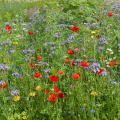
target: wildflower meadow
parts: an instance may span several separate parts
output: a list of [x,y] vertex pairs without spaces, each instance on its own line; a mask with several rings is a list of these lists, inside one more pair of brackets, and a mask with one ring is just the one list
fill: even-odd
[[113,1],[111,0],[39,0],[21,1],[23,0],[11,1],[4,0],[0,2],[0,120],[120,120],[120,0]]

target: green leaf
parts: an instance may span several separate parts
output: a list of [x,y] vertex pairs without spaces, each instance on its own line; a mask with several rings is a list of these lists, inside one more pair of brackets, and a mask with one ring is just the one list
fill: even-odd
[[7,119],[4,115],[0,114],[0,120],[7,120]]

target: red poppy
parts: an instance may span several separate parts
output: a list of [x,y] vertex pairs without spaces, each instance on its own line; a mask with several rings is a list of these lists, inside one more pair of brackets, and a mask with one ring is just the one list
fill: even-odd
[[37,72],[36,73],[35,72],[33,76],[35,77],[33,78],[42,78],[42,74],[38,72]]
[[72,26],[71,29],[73,32],[79,32],[80,30],[81,29],[77,26]]
[[112,12],[113,11],[110,11],[106,14],[110,17],[113,15]]
[[40,61],[42,61],[43,57],[41,56],[37,56],[37,60]]
[[75,80],[79,80],[81,76],[81,74],[79,73],[74,73],[72,76],[73,79]]
[[90,66],[90,63],[88,62],[80,62],[80,66],[85,68]]
[[64,75],[64,71],[60,70],[59,69],[58,74],[63,75]]
[[30,65],[30,69],[31,67],[33,69],[38,67],[38,64],[35,64],[31,63]]
[[60,92],[59,94],[58,92],[58,97],[63,99],[65,97],[64,93]]
[[8,88],[8,84],[6,82],[2,82],[4,83],[0,84],[0,88]]
[[74,61],[70,63],[71,66],[75,66],[76,64],[76,62]]
[[32,36],[34,34],[31,30],[30,32],[29,30],[28,35]]
[[5,30],[7,31],[11,31],[12,29],[13,28],[9,25],[6,25]]
[[60,93],[60,89],[57,87],[55,87],[54,90],[54,92],[58,93],[59,91]]
[[104,71],[104,69],[100,69],[98,72],[98,75],[102,75]]
[[79,52],[81,50],[78,48],[73,49],[77,52]]
[[66,59],[65,58],[64,63],[70,63],[70,59]]
[[55,94],[50,94],[48,98],[49,101],[53,103],[58,99],[58,96]]
[[112,61],[110,62],[109,63],[109,64],[111,67],[116,65],[116,62]]
[[53,83],[57,83],[59,81],[59,77],[57,76],[50,76],[49,78]]
[[116,63],[119,63],[120,61],[120,60],[116,60]]
[[48,89],[45,89],[44,92],[46,95],[50,92],[49,91]]
[[68,50],[68,54],[72,55],[75,54],[74,50]]

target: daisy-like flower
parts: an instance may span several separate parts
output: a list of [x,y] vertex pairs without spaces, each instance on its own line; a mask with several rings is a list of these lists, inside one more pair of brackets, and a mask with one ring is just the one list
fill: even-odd
[[114,54],[113,50],[111,48],[107,48],[106,53],[110,54]]

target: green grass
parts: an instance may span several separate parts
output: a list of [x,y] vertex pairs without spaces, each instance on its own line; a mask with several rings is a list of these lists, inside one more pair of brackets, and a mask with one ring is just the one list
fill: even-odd
[[[80,2],[81,8],[77,7],[79,3],[75,0],[66,4],[65,1],[50,1],[38,2],[20,2],[19,4],[16,2],[10,2],[0,3],[0,12],[1,10],[0,22],[0,79],[4,81],[8,84],[8,88],[1,88],[1,81],[0,82],[0,120],[21,120],[25,119],[30,120],[120,120],[120,81],[120,62],[116,62],[120,57],[118,50],[119,38],[119,28],[118,24],[119,20],[119,16],[116,16],[112,9],[111,5],[107,6],[102,1],[84,2]],[[108,75],[99,75],[91,70],[81,67],[80,65],[72,66],[72,64],[75,60],[87,62],[91,65],[96,62],[100,64],[100,69],[106,69]],[[57,86],[65,96],[63,99],[59,98],[53,103],[49,101],[49,95],[55,93],[52,89]],[[25,10],[29,10],[37,6],[40,10],[37,18],[32,21],[29,19],[30,15]],[[48,77],[52,75],[60,76],[57,84],[54,84]],[[99,45],[101,36],[106,36],[108,44]],[[74,33],[70,29],[73,24],[80,28],[80,32]],[[9,22],[10,26],[12,26],[12,32],[8,33],[5,29],[6,22]],[[16,89],[20,91],[20,96],[11,95],[11,91]],[[73,55],[68,55],[68,50],[75,50],[76,47],[80,49]],[[42,74],[42,78],[36,78],[32,75],[38,71]],[[71,76],[75,73],[80,73],[80,79],[76,80]],[[35,53],[24,54],[22,50],[35,50]],[[2,70],[2,63],[10,67],[10,70]],[[42,63],[47,62],[47,65],[41,65],[41,63],[38,59],[37,56],[42,56]],[[107,12],[111,10],[113,11],[113,17],[107,17]],[[29,67],[31,63],[39,66],[33,69]],[[117,65],[107,67],[111,61],[116,63]],[[67,42],[72,38],[73,42],[65,45],[60,45]],[[60,38],[55,38],[55,33],[60,32]],[[98,47],[104,47],[104,51],[98,52]],[[65,75],[59,75],[58,72],[60,70],[64,71]],[[29,37],[28,31],[32,31],[34,35]],[[71,64],[63,62],[67,59],[71,60]],[[4,45],[6,40],[10,41],[10,45]],[[45,94],[45,90],[49,90],[49,94]],[[45,72],[46,69],[51,71],[49,73]],[[110,49],[114,52],[112,55],[109,49]],[[12,54],[9,50],[15,50]],[[16,76],[12,75],[14,73],[18,74]],[[50,42],[54,43],[52,46]],[[60,27],[64,24],[64,27]]]

